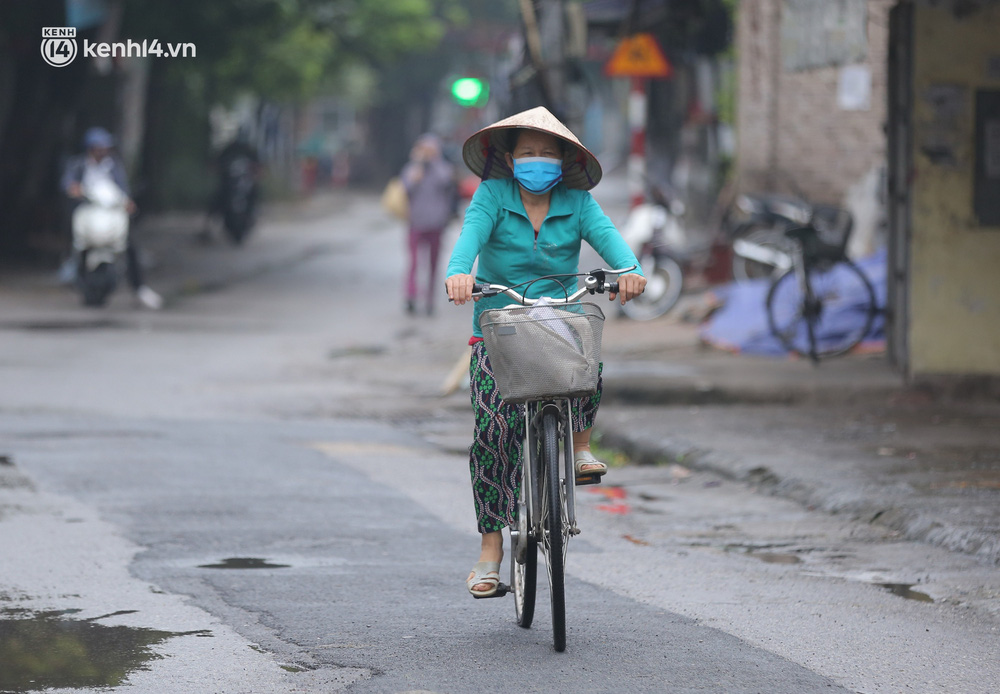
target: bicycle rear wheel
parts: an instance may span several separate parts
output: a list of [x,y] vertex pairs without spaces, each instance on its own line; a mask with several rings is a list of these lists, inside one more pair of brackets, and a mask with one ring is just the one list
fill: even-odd
[[870,333],[877,311],[875,293],[868,279],[856,265],[847,259],[828,265],[812,265],[806,268],[806,281],[811,289],[811,297],[806,296],[799,284],[794,268],[781,275],[772,285],[767,296],[767,313],[771,331],[789,351],[816,359],[839,356],[851,350]]
[[554,413],[546,413],[543,417],[542,496],[542,541],[545,554],[549,582],[553,630],[554,649],[559,652],[564,651],[566,646],[564,574],[565,544],[562,493],[562,487],[559,477],[560,464],[558,440],[558,423]]
[[[794,243],[784,235],[785,225],[775,224],[770,226],[752,226],[740,232],[739,236],[733,239],[732,273],[735,281],[742,282],[775,276],[787,268],[791,255],[794,251]],[[745,248],[744,255],[739,252]]]

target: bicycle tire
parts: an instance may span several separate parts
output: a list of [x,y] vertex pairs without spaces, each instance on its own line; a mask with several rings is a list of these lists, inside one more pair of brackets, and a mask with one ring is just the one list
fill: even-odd
[[537,581],[537,542],[531,535],[531,519],[527,517],[528,511],[526,496],[526,486],[522,480],[519,493],[518,546],[514,545],[513,534],[511,542],[511,588],[514,596],[516,620],[518,625],[523,628],[530,628],[533,621]]
[[652,254],[644,253],[639,260],[647,279],[647,284],[643,293],[626,303],[622,308],[622,312],[632,320],[643,321],[652,320],[668,313],[678,302],[682,294],[684,282],[684,274],[679,262],[668,254],[661,252]]
[[566,643],[565,618],[565,596],[563,516],[563,507],[559,472],[560,468],[557,419],[554,413],[546,413],[542,420],[543,434],[542,479],[543,485],[542,511],[543,541],[549,583],[553,631],[554,648],[558,652],[564,651]]
[[[807,312],[793,267],[774,281],[769,289],[766,301],[769,328],[788,351],[816,360],[840,356],[850,351],[868,336],[878,311],[873,287],[862,271],[851,260],[843,259],[831,265],[809,265],[806,270],[806,280],[811,288],[815,303],[813,310]],[[846,326],[840,334],[833,330],[838,313],[850,309],[862,313],[862,320]],[[828,336],[818,344],[816,333],[824,333]]]

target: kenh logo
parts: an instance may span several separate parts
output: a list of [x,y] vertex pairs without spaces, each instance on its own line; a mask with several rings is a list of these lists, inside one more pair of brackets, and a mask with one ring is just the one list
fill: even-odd
[[51,67],[63,67],[70,64],[75,58],[77,54],[76,33],[76,27],[51,27],[42,29],[43,40],[41,46],[42,57]]
[[[197,58],[197,49],[194,43],[163,43],[158,39],[144,39],[140,42],[131,40],[115,42],[92,42],[84,37],[82,48],[83,58],[188,58]],[[77,57],[76,27],[49,27],[42,30],[43,40],[41,46],[42,57],[51,67],[66,67]]]

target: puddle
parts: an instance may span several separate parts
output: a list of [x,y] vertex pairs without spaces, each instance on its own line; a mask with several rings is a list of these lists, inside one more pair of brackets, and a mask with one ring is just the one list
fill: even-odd
[[278,665],[281,669],[291,673],[297,673],[306,672],[309,670],[301,666],[293,665]]
[[161,434],[154,432],[115,430],[104,430],[86,429],[88,430],[23,432],[8,435],[13,438],[30,441],[67,440],[79,438],[103,438],[126,439],[157,439],[162,438]]
[[72,320],[30,321],[19,322],[13,321],[0,323],[0,328],[5,329],[48,332],[57,331],[69,331],[116,328],[121,328],[125,325],[120,321],[103,317],[94,319]]
[[143,669],[151,661],[162,657],[151,648],[175,636],[212,636],[210,631],[171,632],[135,627],[102,625],[97,620],[129,613],[124,611],[89,619],[72,619],[73,611],[33,613],[27,610],[3,610],[0,616],[0,692],[29,692],[57,688],[91,688],[120,686],[133,671]]
[[789,565],[802,563],[801,558],[795,554],[765,551],[759,551],[775,545],[747,546],[749,545],[726,545],[723,549],[728,552],[738,552],[767,563]]
[[216,564],[211,564],[199,565],[198,568],[217,569],[263,569],[290,568],[290,565],[269,563],[266,559],[256,558],[227,558]]
[[336,359],[350,357],[381,356],[386,353],[389,348],[385,345],[356,345],[352,346],[331,349],[328,354],[328,359]]
[[801,563],[801,559],[797,556],[792,554],[788,554],[761,552],[748,552],[750,556],[767,563],[778,564],[797,564]]
[[927,594],[922,592],[912,590],[913,584],[889,583],[880,583],[879,586],[893,594],[907,599],[925,602],[933,603],[934,599]]

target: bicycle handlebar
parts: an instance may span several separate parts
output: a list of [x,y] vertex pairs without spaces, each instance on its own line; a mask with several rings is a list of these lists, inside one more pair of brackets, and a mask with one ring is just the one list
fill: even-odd
[[[628,268],[618,269],[599,268],[577,276],[584,276],[584,286],[564,298],[542,297],[535,299],[527,298],[513,288],[498,284],[484,283],[477,283],[473,285],[473,297],[494,296],[502,293],[523,305],[533,305],[543,298],[549,305],[561,305],[575,302],[586,294],[605,293],[619,293],[619,282],[606,282],[606,275],[621,275],[635,270],[638,266],[634,265]],[[537,279],[523,284],[530,284]]]

